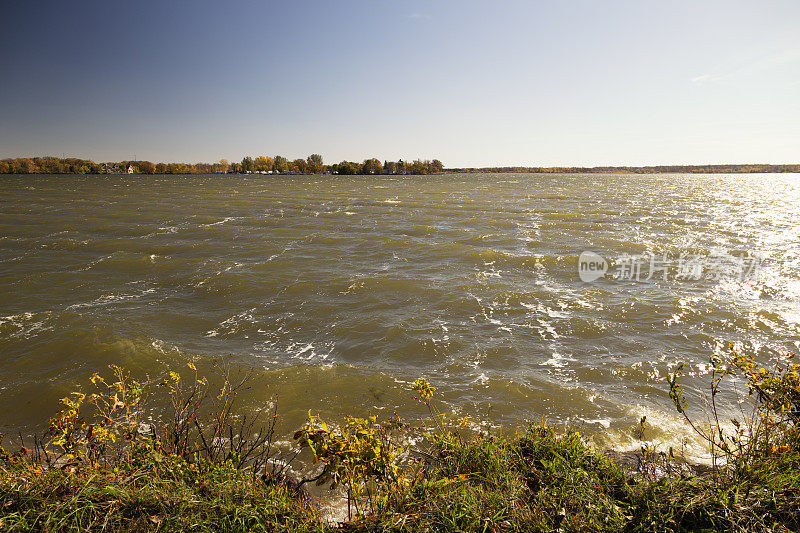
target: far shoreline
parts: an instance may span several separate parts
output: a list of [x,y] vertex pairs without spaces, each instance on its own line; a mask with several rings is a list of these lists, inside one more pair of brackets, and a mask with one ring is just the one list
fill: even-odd
[[54,175],[211,175],[344,175],[389,176],[457,174],[503,174],[507,173],[554,174],[733,174],[800,173],[800,163],[773,164],[761,163],[745,163],[682,165],[646,165],[642,166],[624,165],[588,166],[530,166],[526,165],[479,167],[447,167],[438,159],[415,159],[411,161],[381,161],[374,157],[358,162],[345,160],[338,163],[324,163],[321,155],[313,154],[305,158],[290,159],[280,156],[244,157],[241,162],[230,162],[224,158],[215,163],[152,162],[138,159],[98,163],[92,160],[72,157],[21,157],[0,159],[0,174],[27,175],[31,174]]
[[797,169],[785,170],[766,169],[762,170],[703,170],[697,169],[675,170],[652,170],[645,168],[633,167],[629,169],[600,170],[596,169],[531,169],[515,170],[493,169],[446,169],[441,172],[422,174],[409,173],[399,174],[389,174],[385,173],[375,174],[304,173],[291,172],[287,173],[230,172],[223,173],[219,172],[131,173],[116,172],[112,173],[46,172],[23,173],[15,172],[0,172],[0,176],[104,176],[127,177],[160,176],[259,176],[269,177],[316,176],[388,177],[435,176],[472,174],[476,175],[489,174],[570,175],[720,175],[776,174],[800,174],[800,164]]

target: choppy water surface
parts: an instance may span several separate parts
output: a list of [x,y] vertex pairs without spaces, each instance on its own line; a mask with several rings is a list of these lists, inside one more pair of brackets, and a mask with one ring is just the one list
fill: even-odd
[[[406,387],[413,378],[427,375],[454,412],[512,427],[542,417],[576,426],[606,444],[625,446],[642,413],[656,425],[657,437],[677,441],[682,430],[666,394],[666,370],[677,361],[690,361],[693,373],[705,370],[710,354],[732,339],[766,359],[798,346],[800,336],[800,178],[796,175],[505,175],[411,177],[265,176],[0,176],[0,401],[4,407],[0,429],[10,432],[40,429],[65,392],[111,362],[154,376],[192,360],[204,369],[216,357],[253,369],[271,388],[254,387],[245,393],[254,404],[277,392],[285,432],[298,427],[309,408],[334,421],[345,414],[417,412]],[[759,278],[630,281],[605,278],[589,284],[579,280],[576,261],[584,249],[612,258],[624,254],[696,254],[706,257],[754,252],[763,254]],[[698,387],[704,380],[698,375],[687,382]]]

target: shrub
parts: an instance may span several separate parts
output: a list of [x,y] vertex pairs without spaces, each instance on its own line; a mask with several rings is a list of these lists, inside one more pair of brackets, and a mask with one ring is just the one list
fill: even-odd
[[[725,357],[715,356],[711,358],[710,399],[710,411],[709,422],[704,424],[688,414],[689,404],[679,380],[684,373],[685,364],[680,364],[669,378],[670,396],[678,412],[682,414],[691,427],[708,445],[716,466],[715,473],[739,478],[748,476],[755,462],[780,453],[800,453],[800,365],[794,362],[794,354],[789,353],[778,359],[771,368],[756,365],[753,355],[746,355],[737,350],[734,344],[729,343]],[[742,410],[742,418],[731,418],[732,429],[726,429],[726,425],[720,416],[717,398],[726,385],[732,387],[733,378],[744,379],[754,403],[750,412]]]
[[[288,531],[325,529],[313,510],[288,483],[274,483],[284,468],[267,470],[275,453],[271,450],[275,422],[274,403],[245,416],[233,414],[238,392],[247,383],[249,375],[234,377],[224,368],[221,388],[212,390],[205,378],[198,378],[196,368],[190,363],[191,376],[187,379],[172,371],[164,382],[133,380],[127,371],[112,365],[110,377],[91,376],[94,393],[74,392],[61,400],[62,409],[50,422],[47,439],[36,439],[33,454],[23,446],[12,454],[0,447],[0,529],[8,531],[63,531],[67,530],[146,531],[161,529],[167,531]],[[158,417],[146,408],[147,398],[158,387],[167,390],[171,411]]]

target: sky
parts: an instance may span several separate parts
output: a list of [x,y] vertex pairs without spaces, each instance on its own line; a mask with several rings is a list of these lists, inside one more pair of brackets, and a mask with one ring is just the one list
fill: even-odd
[[800,163],[800,4],[797,0],[558,0],[490,1],[448,0],[190,1],[51,1],[3,2],[0,38],[0,157],[63,155],[102,161],[128,160],[203,162],[278,154],[292,159],[319,152],[327,163],[376,157],[382,160],[441,159],[447,167],[492,166]]

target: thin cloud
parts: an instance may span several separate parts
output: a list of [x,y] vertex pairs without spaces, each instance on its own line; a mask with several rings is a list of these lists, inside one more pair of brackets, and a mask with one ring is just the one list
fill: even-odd
[[430,15],[419,13],[413,13],[409,15],[408,14],[408,18],[413,19],[431,19]]
[[800,61],[800,49],[787,49],[769,54],[764,54],[759,57],[744,61],[740,61],[738,65],[723,67],[717,67],[714,74],[708,73],[696,76],[690,79],[692,83],[699,84],[721,81],[740,76],[757,75],[776,70],[799,61]]
[[694,83],[698,84],[710,81],[715,78],[714,77],[708,74],[705,74],[691,78],[691,82]]

